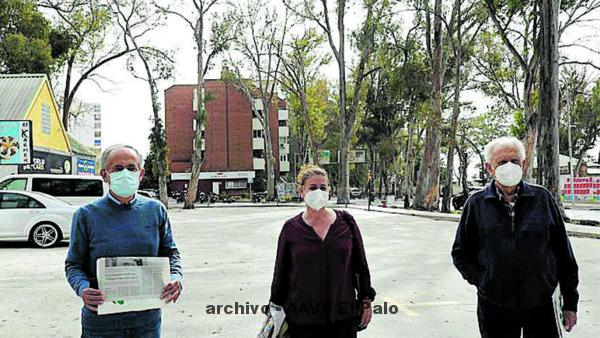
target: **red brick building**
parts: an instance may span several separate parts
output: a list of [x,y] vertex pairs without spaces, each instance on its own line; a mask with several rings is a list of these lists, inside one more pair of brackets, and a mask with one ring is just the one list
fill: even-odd
[[[221,193],[233,195],[249,192],[250,188],[249,183],[264,174],[265,166],[264,153],[265,145],[263,129],[258,119],[253,117],[250,101],[235,87],[220,80],[205,80],[205,94],[211,98],[206,104],[207,117],[206,126],[201,126],[203,130],[202,153],[205,159],[200,177],[199,191]],[[171,186],[174,191],[186,188],[191,174],[191,161],[194,144],[193,139],[195,129],[196,99],[196,85],[174,85],[165,90],[165,116],[168,150],[168,158],[171,174]],[[289,172],[289,138],[288,113],[284,101],[280,100],[277,107],[270,108],[271,129],[275,159],[276,174]],[[261,100],[256,99],[254,103],[258,110],[262,110]]]

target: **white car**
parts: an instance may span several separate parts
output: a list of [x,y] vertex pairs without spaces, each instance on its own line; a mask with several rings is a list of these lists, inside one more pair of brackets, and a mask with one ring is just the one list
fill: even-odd
[[72,218],[77,207],[66,203],[44,193],[5,190],[0,192],[0,241],[29,241],[36,246],[42,248],[48,248],[54,246],[62,240],[69,238]]
[[0,179],[0,190],[27,191],[44,193],[55,197],[67,203],[75,205],[82,205],[97,199],[105,195],[108,191],[108,185],[104,183],[101,176],[69,175],[41,174],[13,174]]

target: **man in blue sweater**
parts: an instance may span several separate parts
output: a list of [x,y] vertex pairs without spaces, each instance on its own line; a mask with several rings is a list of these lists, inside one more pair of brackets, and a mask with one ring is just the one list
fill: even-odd
[[97,316],[97,308],[105,300],[103,292],[98,287],[96,276],[96,259],[103,257],[154,256],[168,257],[170,262],[171,281],[164,287],[162,297],[166,302],[177,301],[182,288],[182,271],[179,254],[172,233],[165,206],[159,202],[136,194],[138,188],[144,173],[140,153],[131,146],[123,145],[114,145],[104,151],[101,160],[103,178],[110,186],[109,194],[78,209],[73,218],[70,245],[65,264],[65,269],[68,282],[84,303],[81,319],[82,325],[82,337],[109,337],[113,338],[128,337],[151,338],[160,337],[161,315],[160,309]]

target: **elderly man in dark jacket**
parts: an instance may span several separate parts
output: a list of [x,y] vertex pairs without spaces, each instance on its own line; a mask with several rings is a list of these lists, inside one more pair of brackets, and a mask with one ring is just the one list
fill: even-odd
[[552,296],[558,284],[563,298],[564,327],[569,332],[576,323],[578,296],[578,268],[558,206],[552,194],[545,188],[522,181],[522,167],[525,155],[523,144],[516,138],[500,138],[489,143],[485,149],[487,171],[494,178],[486,188],[470,197],[463,211],[452,250],[453,262],[464,278],[478,289],[478,317],[481,336],[485,338],[501,337],[505,338],[520,337],[522,329],[525,337],[541,337],[548,338],[559,337],[559,328],[555,317]]

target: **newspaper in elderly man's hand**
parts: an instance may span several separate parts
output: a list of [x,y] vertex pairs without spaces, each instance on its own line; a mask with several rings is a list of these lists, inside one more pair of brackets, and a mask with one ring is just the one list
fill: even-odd
[[98,258],[97,263],[97,276],[99,289],[105,293],[105,302],[98,307],[99,315],[161,308],[165,303],[160,297],[164,287],[169,281],[170,262],[167,257],[112,257],[108,258]]

